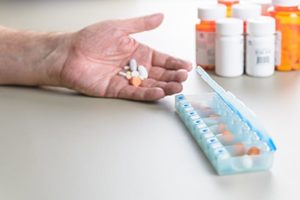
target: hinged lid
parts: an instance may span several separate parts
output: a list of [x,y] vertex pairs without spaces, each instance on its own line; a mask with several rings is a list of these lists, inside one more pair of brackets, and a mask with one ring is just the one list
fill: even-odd
[[246,123],[252,131],[254,131],[260,139],[260,140],[265,142],[269,147],[271,151],[276,151],[276,147],[274,143],[270,137],[268,135],[263,127],[259,122],[259,121],[253,111],[252,111],[241,101],[230,92],[226,91],[207,74],[201,67],[197,67],[196,71],[207,84],[211,87],[230,109],[240,117],[240,119]]

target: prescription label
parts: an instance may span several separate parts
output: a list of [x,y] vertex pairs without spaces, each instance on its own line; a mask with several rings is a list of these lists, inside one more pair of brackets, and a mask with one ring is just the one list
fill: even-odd
[[279,31],[277,31],[275,35],[275,65],[278,66],[281,64],[281,56],[282,40],[282,33]]
[[215,33],[211,32],[206,32],[196,31],[196,63],[205,69],[213,69],[215,65]]

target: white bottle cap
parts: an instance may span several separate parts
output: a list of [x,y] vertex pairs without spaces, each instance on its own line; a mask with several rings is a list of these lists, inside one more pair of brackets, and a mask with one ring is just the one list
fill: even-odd
[[216,28],[216,32],[221,35],[229,35],[227,36],[234,35],[238,35],[243,33],[243,21],[239,19],[231,18],[225,18],[227,19],[222,19],[217,21],[216,24],[217,24]]
[[263,16],[256,18],[247,20],[247,33],[256,36],[262,36],[271,34],[275,34],[276,29],[275,26],[275,19],[271,17]]
[[236,4],[232,6],[232,17],[241,19],[245,21],[246,20],[250,18],[255,18],[261,16],[262,12],[262,9],[260,5],[256,4]]
[[213,21],[217,21],[215,20],[221,19],[226,17],[226,9],[227,9],[225,5],[219,4],[207,4],[200,7],[198,7],[198,17],[200,20]]
[[290,7],[295,6],[299,6],[300,4],[300,0],[272,0],[273,5],[275,6]]

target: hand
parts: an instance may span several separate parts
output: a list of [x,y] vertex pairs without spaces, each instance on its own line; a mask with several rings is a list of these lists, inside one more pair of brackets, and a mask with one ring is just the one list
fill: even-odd
[[[102,97],[118,98],[147,101],[154,101],[181,91],[183,87],[181,83],[187,79],[187,71],[191,71],[191,64],[186,62],[158,52],[145,45],[139,43],[130,36],[130,34],[151,30],[159,26],[163,19],[163,14],[156,14],[154,15],[131,19],[106,21],[89,26],[80,31],[70,35],[72,37],[66,61],[60,70],[60,84],[66,87],[74,89],[82,93],[93,96]],[[149,73],[149,78],[143,81],[141,87],[135,87],[129,84],[128,80],[118,75],[118,72],[128,63],[131,58],[137,59],[138,64],[145,66]]]

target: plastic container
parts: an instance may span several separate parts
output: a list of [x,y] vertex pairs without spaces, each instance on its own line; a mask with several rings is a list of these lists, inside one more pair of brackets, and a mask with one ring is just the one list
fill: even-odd
[[[214,81],[209,76],[204,70],[199,67],[196,69],[203,81],[203,90],[206,90],[202,94],[187,96],[178,94],[175,98],[175,102],[176,111],[187,128],[197,142],[208,159],[219,175],[224,175],[265,170],[270,169],[273,163],[273,158],[276,147],[273,142],[252,112],[240,101],[231,93],[227,92]],[[206,119],[210,119],[209,123],[216,122],[213,124],[208,124]],[[256,148],[255,152],[251,151]]]
[[261,17],[254,19],[249,19],[247,22],[247,30],[246,53],[247,51],[246,60],[246,73],[249,75],[259,77],[265,77],[273,75],[275,68],[275,21],[273,18],[264,16],[266,17]]
[[270,11],[270,15],[275,18],[276,22],[277,37],[276,42],[276,66],[277,70],[282,71],[300,70],[300,10],[298,6],[300,5],[300,0],[273,0],[274,7]]
[[226,8],[224,5],[218,4],[213,4],[211,5],[204,5],[198,8],[198,18],[200,19],[200,23],[196,24],[196,63],[201,66],[205,69],[208,70],[213,70],[215,67],[215,36],[216,24],[216,20],[221,19],[226,17]]
[[232,6],[235,4],[237,4],[241,1],[239,0],[218,0],[218,3],[225,5],[227,8],[227,17],[231,17],[232,11]]
[[242,75],[244,71],[244,46],[243,25],[243,21],[239,19],[227,18],[228,19],[217,20],[217,26],[216,35],[217,33],[216,42],[216,67],[215,71],[217,75],[227,77],[234,77]]

